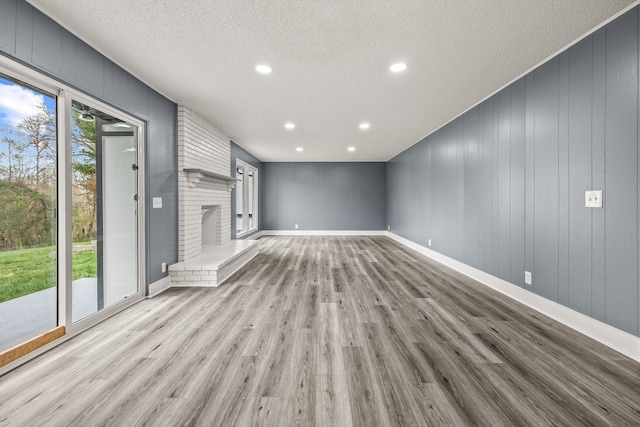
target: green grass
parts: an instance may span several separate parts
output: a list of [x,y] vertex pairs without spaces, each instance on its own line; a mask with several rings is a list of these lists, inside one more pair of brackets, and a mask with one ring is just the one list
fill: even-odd
[[[54,286],[56,281],[56,260],[53,247],[40,248],[0,252],[0,303]],[[73,254],[72,270],[73,280],[86,277],[97,277],[97,255],[95,251],[79,252]]]

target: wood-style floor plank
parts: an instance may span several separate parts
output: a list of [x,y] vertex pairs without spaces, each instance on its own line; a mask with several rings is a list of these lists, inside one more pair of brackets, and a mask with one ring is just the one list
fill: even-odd
[[476,282],[382,236],[282,236],[261,238],[260,254],[218,288],[171,289],[154,298],[139,303],[0,378],[0,426],[198,425],[203,426],[563,426],[607,426],[640,425],[640,364]]

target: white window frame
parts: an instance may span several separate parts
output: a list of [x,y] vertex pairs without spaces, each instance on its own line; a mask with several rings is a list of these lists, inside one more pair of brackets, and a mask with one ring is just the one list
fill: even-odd
[[[242,230],[237,230],[237,223],[236,226],[236,237],[240,237],[254,232],[258,230],[259,210],[258,186],[259,180],[258,169],[248,163],[236,158],[236,174],[238,168],[243,168],[242,192],[243,198],[242,205],[243,209]],[[249,228],[249,208],[248,210],[249,202],[249,181],[248,179],[249,173],[253,173],[253,211],[252,215],[253,219],[253,227]],[[236,203],[236,214],[238,211],[237,198],[234,198],[234,203]]]

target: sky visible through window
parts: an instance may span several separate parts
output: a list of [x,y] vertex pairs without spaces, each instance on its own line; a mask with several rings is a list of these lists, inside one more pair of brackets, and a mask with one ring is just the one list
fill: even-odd
[[[8,157],[7,139],[13,139],[15,140],[24,139],[24,132],[21,131],[19,125],[26,119],[34,116],[41,112],[43,105],[46,112],[55,120],[56,114],[56,99],[27,87],[18,84],[4,78],[0,77],[0,139],[1,143],[0,154],[0,162],[3,172],[8,168],[10,160]],[[26,145],[22,154],[24,156],[23,161],[29,163],[36,157],[36,146]],[[25,167],[33,167],[33,165],[25,165]],[[4,177],[4,172],[0,176]],[[53,124],[55,129],[55,121]]]

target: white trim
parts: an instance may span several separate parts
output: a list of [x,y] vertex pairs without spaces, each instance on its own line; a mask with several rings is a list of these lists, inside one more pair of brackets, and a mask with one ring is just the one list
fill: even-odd
[[451,258],[390,232],[386,232],[389,237],[398,242],[479,282],[581,333],[635,360],[640,362],[640,338],[606,324],[555,302],[547,299],[501,279]]
[[147,298],[152,298],[158,295],[171,287],[172,287],[171,277],[167,275],[167,276],[153,283],[149,284],[149,290]]
[[276,236],[281,235],[296,235],[309,236],[313,235],[332,236],[342,236],[365,235],[387,235],[385,230],[261,230],[259,235],[252,236],[253,239],[267,235],[272,235]]

